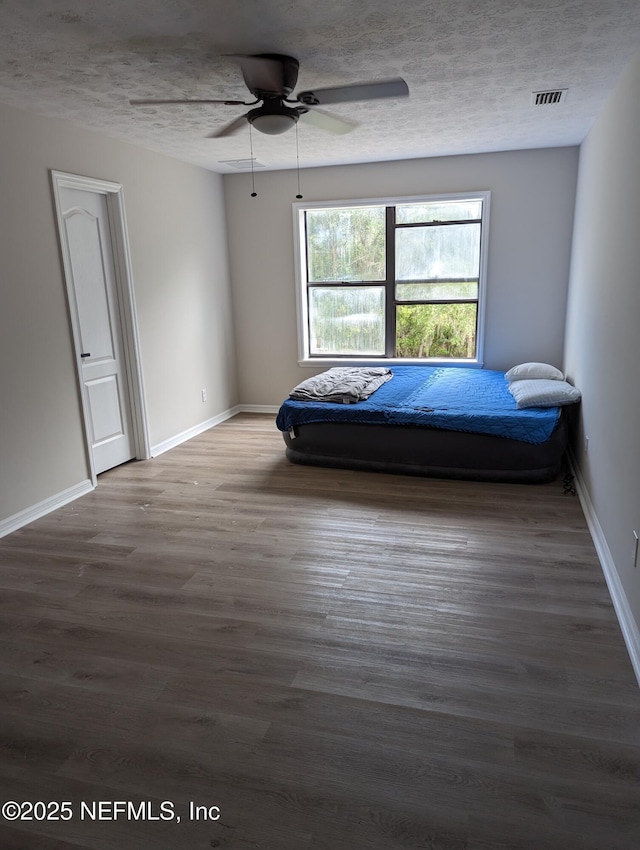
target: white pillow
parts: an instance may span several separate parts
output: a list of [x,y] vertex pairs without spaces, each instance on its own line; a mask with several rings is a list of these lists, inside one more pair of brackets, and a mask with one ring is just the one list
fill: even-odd
[[509,371],[505,373],[505,379],[509,382],[519,380],[531,379],[564,380],[564,374],[557,368],[549,364],[537,362],[528,362],[512,367]]
[[550,407],[561,406],[579,402],[581,398],[581,391],[565,381],[548,379],[530,379],[511,382],[508,388],[515,400],[518,409],[533,407]]

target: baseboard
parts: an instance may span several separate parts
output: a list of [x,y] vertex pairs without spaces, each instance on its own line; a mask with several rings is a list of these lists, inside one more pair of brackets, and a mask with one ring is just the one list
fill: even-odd
[[[95,489],[93,482],[89,479],[38,503],[18,513],[0,521],[0,538],[5,536],[67,504]],[[256,405],[237,405],[220,414],[150,448],[152,458],[157,456],[175,447],[239,413],[245,412],[252,413],[276,413],[280,409],[276,406]]]
[[280,406],[266,405],[258,405],[246,404],[244,405],[237,405],[212,418],[189,429],[177,435],[151,447],[151,456],[154,457],[180,445],[188,440],[225,421],[239,413],[260,413],[277,414]]
[[636,677],[640,685],[640,632],[634,618],[625,592],[619,577],[614,561],[603,531],[598,519],[587,488],[572,453],[570,453],[569,459],[571,470],[575,480],[576,489],[603,572]]
[[269,405],[257,405],[253,404],[251,405],[240,405],[237,412],[268,414],[277,414],[279,410],[279,406]]
[[0,538],[5,536],[38,519],[88,493],[95,489],[92,481],[88,479],[79,483],[12,516],[0,521]]
[[237,405],[193,427],[151,447],[151,456],[155,457],[171,449],[176,447],[209,429],[223,422],[242,411],[241,406]]

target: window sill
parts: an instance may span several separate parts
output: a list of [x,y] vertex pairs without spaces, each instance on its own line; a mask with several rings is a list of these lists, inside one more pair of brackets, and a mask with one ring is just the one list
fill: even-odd
[[443,359],[433,358],[366,358],[314,357],[297,360],[300,367],[311,367],[323,369],[339,366],[360,366],[364,367],[377,366],[410,365],[437,366],[464,366],[470,368],[483,368],[483,363],[477,360],[447,358]]

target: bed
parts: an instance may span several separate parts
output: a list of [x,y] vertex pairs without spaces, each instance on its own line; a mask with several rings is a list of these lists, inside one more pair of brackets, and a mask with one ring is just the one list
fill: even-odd
[[406,365],[389,368],[390,378],[381,383],[370,396],[353,403],[292,398],[285,399],[278,413],[276,423],[284,438],[287,458],[293,463],[393,473],[488,481],[535,483],[553,480],[561,472],[568,436],[569,408],[562,406],[518,407],[504,372],[466,367],[438,367],[418,365]]

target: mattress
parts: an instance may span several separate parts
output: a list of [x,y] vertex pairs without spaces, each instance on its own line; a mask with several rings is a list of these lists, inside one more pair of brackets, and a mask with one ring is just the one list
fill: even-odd
[[393,377],[368,399],[354,404],[284,401],[275,422],[283,434],[288,459],[296,463],[453,478],[531,483],[552,480],[561,472],[567,440],[567,416],[558,408],[517,409],[502,372],[461,367],[433,367],[417,365],[392,367]]
[[413,425],[474,433],[491,434],[534,443],[542,443],[548,439],[556,426],[559,416],[559,407],[518,409],[504,376],[504,372],[463,367],[432,367],[415,365],[392,367],[393,377],[366,400],[352,404],[299,401],[288,399],[282,404],[276,420],[277,427],[282,431],[287,431],[296,426],[312,422],[354,422],[366,424]]

